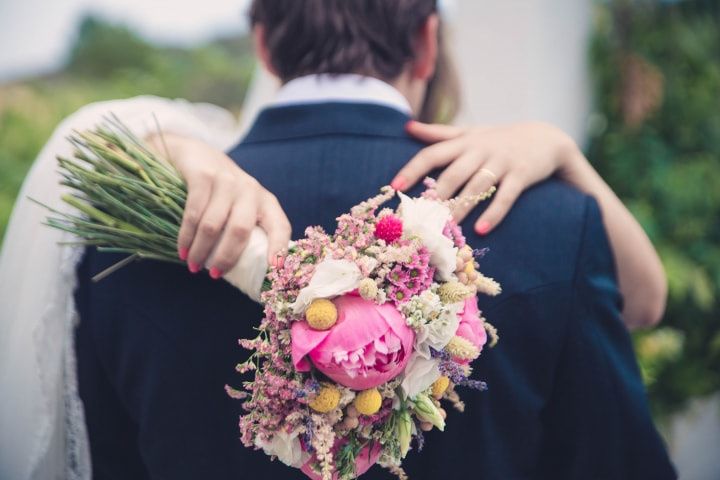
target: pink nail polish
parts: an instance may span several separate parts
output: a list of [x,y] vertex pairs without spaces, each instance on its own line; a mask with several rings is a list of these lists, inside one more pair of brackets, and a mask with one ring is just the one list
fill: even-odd
[[406,185],[406,181],[403,177],[399,176],[396,176],[391,183],[391,187],[395,190],[403,190]]
[[189,271],[192,273],[197,273],[199,272],[201,268],[200,265],[199,265],[195,263],[189,263],[188,266]]
[[212,267],[209,272],[210,277],[215,280],[217,280],[222,277],[223,273],[221,270],[215,267]]
[[409,120],[405,125],[405,129],[406,131],[410,129],[414,122],[414,120]]
[[490,223],[486,221],[482,221],[476,226],[475,231],[480,235],[485,235],[489,232],[490,228]]
[[269,263],[272,267],[277,268],[281,267],[284,263],[284,259],[282,255],[278,254],[277,254],[271,258]]
[[183,247],[179,249],[179,258],[184,261],[187,259],[189,253],[189,249],[187,247]]

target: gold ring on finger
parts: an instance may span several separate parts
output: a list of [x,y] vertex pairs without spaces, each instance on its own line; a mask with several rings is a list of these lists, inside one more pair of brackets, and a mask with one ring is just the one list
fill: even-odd
[[490,170],[486,168],[481,168],[479,172],[484,173],[493,178],[493,183],[497,183],[498,182],[498,178],[496,174]]

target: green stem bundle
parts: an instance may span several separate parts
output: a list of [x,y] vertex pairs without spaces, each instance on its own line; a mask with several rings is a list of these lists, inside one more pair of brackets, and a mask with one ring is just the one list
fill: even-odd
[[74,207],[78,213],[68,214],[43,205],[55,215],[47,219],[48,226],[71,233],[79,238],[79,244],[96,246],[101,251],[122,252],[130,254],[134,258],[149,258],[174,262],[178,261],[176,243],[187,196],[186,185],[179,173],[170,163],[152,151],[113,114],[92,130],[74,133],[67,139],[75,146],[72,158],[57,157],[63,185],[72,191],[61,196],[62,201]]

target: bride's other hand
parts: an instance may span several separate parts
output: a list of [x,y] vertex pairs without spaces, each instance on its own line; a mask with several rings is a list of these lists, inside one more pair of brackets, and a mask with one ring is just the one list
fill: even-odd
[[[623,319],[629,328],[649,327],[658,323],[664,312],[667,295],[667,282],[661,262],[652,244],[642,228],[621,201],[593,168],[572,139],[558,128],[542,123],[529,123],[495,127],[477,127],[467,128],[439,125],[430,125],[412,121],[406,127],[410,134],[431,145],[422,150],[400,171],[393,182],[393,186],[401,190],[409,188],[434,169],[446,167],[438,179],[438,191],[446,198],[453,196],[462,186],[461,195],[482,193],[498,182],[498,190],[488,207],[475,224],[476,231],[482,235],[487,234],[500,223],[520,194],[530,186],[554,174],[597,200],[614,254],[620,289],[624,298]],[[453,212],[459,221],[469,214],[470,207]]]
[[[539,122],[487,127],[461,127],[442,125],[433,125],[412,121],[407,124],[407,132],[419,140],[432,145],[422,150],[398,173],[392,185],[402,190],[409,188],[435,169],[446,167],[437,180],[437,192],[444,198],[481,194],[499,182],[498,189],[486,211],[479,217],[474,226],[477,233],[485,236],[500,223],[521,193],[534,184],[541,181],[562,169],[562,155],[572,141],[564,132],[550,125]],[[470,212],[472,206],[462,206],[452,212],[459,222]]]
[[178,256],[186,261],[191,272],[196,273],[207,265],[212,278],[218,279],[234,267],[247,244],[251,232],[257,224],[267,233],[269,246],[268,253],[268,262],[273,263],[283,249],[287,247],[291,234],[290,223],[276,197],[240,168],[224,153],[200,141],[163,132],[162,137],[154,135],[146,139],[153,149],[164,154],[166,149],[171,161],[186,181],[188,193],[184,214],[178,237]]

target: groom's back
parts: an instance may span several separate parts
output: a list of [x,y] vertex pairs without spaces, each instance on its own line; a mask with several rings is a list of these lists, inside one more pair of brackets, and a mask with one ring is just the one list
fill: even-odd
[[295,238],[302,236],[304,228],[310,225],[321,225],[327,229],[333,229],[335,218],[363,200],[378,193],[381,186],[389,184],[392,176],[422,146],[405,135],[404,126],[409,119],[405,114],[391,108],[373,104],[325,103],[272,108],[262,111],[245,139],[230,154],[241,167],[277,196],[291,221]]
[[[268,108],[262,111],[247,135],[229,154],[239,166],[277,196],[293,227],[293,238],[302,237],[307,226],[320,225],[328,231],[334,230],[336,217],[348,211],[359,202],[379,193],[381,187],[389,184],[395,175],[424,145],[409,136],[404,128],[410,117],[390,107],[366,103],[329,102]],[[574,274],[590,198],[560,181],[549,180],[526,192],[518,201],[505,221],[489,237],[479,237],[471,227],[486,204],[481,204],[463,223],[468,242],[475,248],[492,247],[491,251],[482,261],[482,272],[497,277],[503,284],[504,295],[494,300],[487,297],[483,299],[487,305],[527,290],[559,282],[570,282]],[[408,193],[417,194],[423,190],[423,185],[417,185]],[[619,302],[617,291],[613,291],[613,300]]]
[[[486,350],[478,362],[476,377],[488,381],[489,392],[462,392],[468,410],[462,415],[450,413],[446,433],[430,432],[424,452],[410,454],[407,464],[411,478],[457,478],[482,472],[484,478],[511,479],[520,478],[665,479],[673,476],[666,454],[651,421],[628,335],[619,317],[620,299],[614,276],[612,257],[595,201],[557,181],[548,181],[524,193],[502,225],[485,239],[474,234],[471,227],[480,212],[473,213],[464,223],[470,246],[491,249],[481,263],[481,270],[501,282],[504,291],[500,296],[480,298],[480,306],[488,320],[499,328],[501,340],[497,348]],[[278,197],[292,224],[295,238],[302,236],[305,226],[320,224],[332,232],[335,218],[358,202],[375,194],[422,146],[404,134],[405,115],[389,108],[370,104],[326,103],[271,108],[262,112],[245,140],[230,153],[237,163]]]

